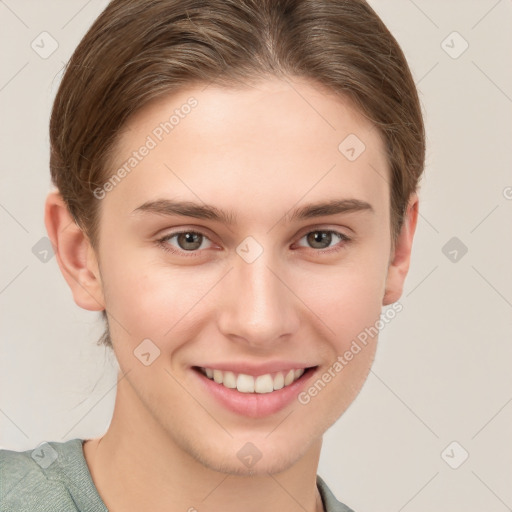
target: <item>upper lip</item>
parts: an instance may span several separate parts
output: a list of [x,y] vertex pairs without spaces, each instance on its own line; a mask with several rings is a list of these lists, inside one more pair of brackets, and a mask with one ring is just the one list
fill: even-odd
[[278,361],[275,361],[262,364],[257,364],[246,362],[221,362],[200,364],[194,366],[205,368],[215,369],[223,371],[230,371],[234,373],[240,374],[240,373],[253,376],[257,376],[266,374],[275,373],[280,371],[287,372],[291,369],[305,369],[316,366],[311,364],[305,364],[302,362]]

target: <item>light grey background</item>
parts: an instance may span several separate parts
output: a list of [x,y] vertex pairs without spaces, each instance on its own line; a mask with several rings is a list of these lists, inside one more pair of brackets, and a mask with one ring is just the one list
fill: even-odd
[[[421,190],[421,212],[407,284],[401,301],[405,309],[382,331],[374,367],[362,391],[348,411],[326,434],[319,472],[338,497],[358,511],[504,511],[512,508],[512,347],[512,221],[512,2],[508,0],[371,0],[372,4],[404,49],[420,91],[428,133],[427,167]],[[82,310],[75,304],[53,256],[44,264],[44,250],[35,245],[46,235],[43,219],[44,199],[51,188],[48,167],[48,120],[62,68],[83,35],[106,4],[106,0],[4,0],[0,2],[2,60],[0,68],[1,156],[0,224],[2,231],[0,283],[1,330],[0,375],[0,447],[19,450],[32,448],[41,442],[100,436],[109,425],[115,395],[116,359],[95,343],[102,330],[99,314]],[[58,42],[57,50],[44,59],[30,45],[39,44],[39,53],[52,47],[45,30]],[[442,249],[452,237],[457,237],[456,246]],[[460,463],[465,452],[470,456],[457,470],[451,467]],[[462,256],[461,243],[468,249]]]

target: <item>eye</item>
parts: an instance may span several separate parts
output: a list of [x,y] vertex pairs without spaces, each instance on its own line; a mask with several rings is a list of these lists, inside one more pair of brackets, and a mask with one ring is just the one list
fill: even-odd
[[[182,231],[169,234],[157,240],[158,244],[165,250],[169,252],[178,254],[189,253],[187,256],[196,256],[199,249],[205,249],[202,243],[206,240],[209,240],[207,236],[197,231],[188,230],[186,231]],[[177,247],[169,242],[176,237]]]
[[[305,239],[307,244],[314,249],[320,249],[316,252],[331,252],[343,249],[344,244],[350,241],[350,238],[343,234],[333,230],[315,230],[307,233],[300,240]],[[340,245],[329,247],[332,242],[344,243]]]
[[[204,242],[210,239],[206,235],[198,231],[190,230],[186,230],[168,234],[157,240],[157,244],[165,250],[174,254],[189,256],[199,256],[200,250],[205,249]],[[306,233],[299,241],[305,239],[307,244],[318,253],[329,253],[338,251],[344,248],[345,244],[352,240],[342,233],[332,230],[315,230]],[[176,239],[176,246],[170,242],[173,239]],[[339,242],[335,245],[331,246],[331,242]],[[304,246],[299,244],[303,248]]]

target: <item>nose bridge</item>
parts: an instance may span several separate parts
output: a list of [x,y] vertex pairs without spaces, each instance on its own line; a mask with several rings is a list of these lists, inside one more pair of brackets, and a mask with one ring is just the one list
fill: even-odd
[[234,258],[234,267],[228,277],[229,282],[228,291],[222,302],[223,306],[221,310],[220,321],[220,328],[225,335],[243,338],[249,345],[263,345],[274,342],[282,336],[292,334],[298,327],[299,321],[298,312],[294,306],[293,295],[283,283],[279,277],[279,262],[272,255],[272,250],[263,250],[255,260],[248,258],[242,253]]

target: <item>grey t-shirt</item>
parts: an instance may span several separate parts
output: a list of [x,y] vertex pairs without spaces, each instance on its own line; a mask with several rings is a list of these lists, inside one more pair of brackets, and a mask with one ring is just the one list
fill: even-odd
[[[83,439],[76,438],[65,442],[51,442],[42,444],[34,449],[25,451],[0,450],[0,512],[109,512],[94,484],[83,453]],[[338,501],[322,479],[317,474],[317,486],[321,495],[326,512],[354,512],[349,508]]]

